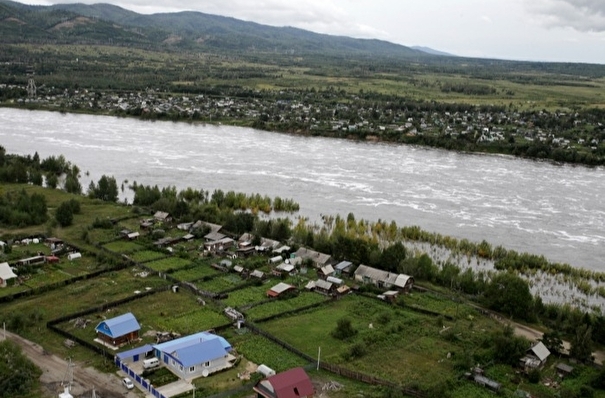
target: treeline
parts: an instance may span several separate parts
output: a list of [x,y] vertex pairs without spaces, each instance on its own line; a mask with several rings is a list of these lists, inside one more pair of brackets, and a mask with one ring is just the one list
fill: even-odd
[[250,211],[255,214],[261,212],[268,214],[272,212],[295,212],[299,210],[299,204],[293,200],[277,197],[272,200],[268,195],[248,194],[232,191],[225,192],[219,189],[213,191],[211,195],[209,191],[188,188],[177,192],[176,187],[165,187],[161,189],[157,186],[138,185],[136,181],[129,187],[134,193],[133,205],[152,207],[155,210],[167,211],[175,216],[180,217],[190,212],[190,207],[207,206],[228,209],[232,211]]

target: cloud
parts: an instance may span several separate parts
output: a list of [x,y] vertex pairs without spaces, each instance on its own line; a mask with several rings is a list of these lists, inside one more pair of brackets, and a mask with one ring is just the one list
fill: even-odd
[[600,0],[528,0],[528,7],[535,13],[540,16],[539,21],[544,25],[551,27],[556,27],[571,28],[583,32],[605,32],[605,1]]

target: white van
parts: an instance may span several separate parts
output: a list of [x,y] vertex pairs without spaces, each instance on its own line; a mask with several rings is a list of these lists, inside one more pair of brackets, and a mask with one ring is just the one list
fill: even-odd
[[143,361],[143,366],[145,369],[149,369],[157,367],[160,363],[158,358],[151,358]]

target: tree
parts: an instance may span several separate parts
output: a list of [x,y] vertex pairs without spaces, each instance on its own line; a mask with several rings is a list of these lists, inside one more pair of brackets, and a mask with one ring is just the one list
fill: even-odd
[[62,227],[66,227],[72,224],[73,220],[73,210],[72,205],[68,202],[63,202],[57,207],[55,214],[55,218]]
[[492,334],[491,338],[487,339],[493,347],[494,353],[494,359],[498,362],[514,366],[519,363],[519,361],[525,353],[528,346],[528,341],[524,338],[515,336],[513,328],[508,324],[503,330]]
[[350,338],[356,335],[357,331],[353,327],[350,319],[346,318],[342,318],[337,321],[337,325],[335,329],[331,333],[332,337],[341,340],[345,340]]
[[592,337],[592,327],[585,324],[581,324],[583,325],[578,326],[572,339],[571,344],[570,352],[570,356],[579,360],[583,362],[587,362],[591,361],[592,355],[593,342]]
[[55,189],[58,185],[58,177],[53,173],[47,173],[46,178],[46,187],[53,189]]
[[90,185],[88,189],[88,195],[90,198],[97,199],[110,202],[116,202],[118,199],[118,188],[116,180],[113,176],[110,177],[103,175],[99,180],[96,185],[91,181]]
[[26,357],[23,354],[18,346],[11,341],[5,340],[0,343],[0,370],[0,398],[12,398],[18,396],[27,394],[33,391],[42,372]]
[[558,355],[562,354],[563,348],[563,342],[560,335],[561,334],[557,331],[554,330],[549,332],[544,333],[541,339],[542,342],[551,353]]
[[396,243],[388,247],[383,251],[381,259],[382,267],[385,270],[391,272],[398,272],[399,265],[402,260],[405,260],[407,252],[404,246],[401,242],[396,242]]
[[64,188],[66,192],[74,194],[78,194],[78,195],[82,193],[82,187],[79,181],[77,176],[70,174],[69,173],[66,177],[64,184]]
[[534,316],[532,311],[533,307],[533,299],[527,281],[512,273],[507,272],[498,274],[492,278],[485,291],[485,296],[486,304],[492,309],[502,312],[511,317],[527,320],[531,320]]

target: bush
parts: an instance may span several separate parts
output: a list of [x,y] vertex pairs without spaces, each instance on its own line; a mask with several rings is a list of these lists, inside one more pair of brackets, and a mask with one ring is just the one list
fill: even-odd
[[357,330],[354,329],[352,325],[351,320],[346,318],[343,318],[339,320],[338,319],[336,328],[332,331],[331,335],[335,338],[341,340],[345,340],[351,338],[357,334]]

